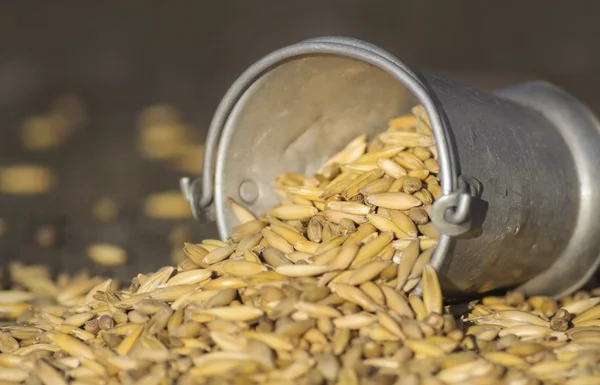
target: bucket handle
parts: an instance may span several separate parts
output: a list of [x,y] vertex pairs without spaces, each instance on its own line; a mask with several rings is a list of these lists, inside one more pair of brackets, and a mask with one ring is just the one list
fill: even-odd
[[190,205],[195,218],[200,220],[208,215],[214,218],[215,213],[211,213],[209,209],[213,202],[215,163],[218,147],[227,120],[239,97],[261,76],[282,61],[297,56],[309,54],[336,54],[360,60],[379,67],[403,82],[421,101],[430,119],[440,156],[447,160],[442,165],[442,184],[443,200],[434,202],[431,212],[439,213],[434,222],[444,234],[451,236],[466,233],[470,228],[469,215],[471,195],[459,181],[457,161],[449,143],[449,130],[441,114],[434,106],[432,96],[418,76],[403,63],[388,52],[368,43],[355,39],[340,37],[324,37],[309,40],[277,50],[258,61],[246,70],[234,83],[227,92],[218,107],[207,135],[203,175],[198,179],[182,178],[180,184],[183,193]]

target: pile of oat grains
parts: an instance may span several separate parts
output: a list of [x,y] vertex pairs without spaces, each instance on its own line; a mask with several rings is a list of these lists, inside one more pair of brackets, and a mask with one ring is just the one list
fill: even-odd
[[[156,272],[136,275],[128,287],[121,288],[114,280],[80,274],[59,276],[54,281],[44,267],[11,264],[12,289],[0,292],[0,318],[5,320],[0,331],[0,384],[160,385],[165,384],[520,384],[600,384],[600,291],[582,292],[560,300],[540,296],[528,298],[515,291],[501,297],[487,297],[464,306],[445,306],[435,270],[428,263],[439,236],[428,215],[432,202],[441,195],[436,149],[429,123],[421,105],[408,114],[389,121],[389,128],[368,142],[365,134],[354,139],[311,177],[285,173],[274,182],[283,202],[260,218],[232,199],[228,200],[239,221],[227,241],[209,239],[182,247],[186,258],[176,267],[166,266]],[[125,260],[105,249],[95,249],[94,261],[110,265]],[[422,297],[412,292],[421,283]]]

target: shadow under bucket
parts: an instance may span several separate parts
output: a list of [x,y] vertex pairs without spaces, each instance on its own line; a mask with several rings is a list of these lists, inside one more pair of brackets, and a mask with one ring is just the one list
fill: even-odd
[[452,81],[434,76],[416,74],[389,53],[367,43],[351,39],[331,37],[306,41],[275,51],[250,67],[230,88],[218,108],[208,133],[203,178],[183,185],[196,216],[213,205],[221,238],[227,238],[230,228],[238,223],[225,201],[228,195],[243,203],[254,212],[262,214],[280,201],[272,186],[275,177],[285,172],[312,174],[330,157],[358,135],[365,133],[372,137],[386,128],[389,119],[408,112],[416,103],[424,106],[432,126],[439,157],[442,196],[433,205],[430,218],[442,235],[431,261],[438,272],[445,295],[459,297],[474,295],[495,289],[519,287],[528,294],[564,295],[582,286],[593,273],[600,260],[600,226],[596,218],[600,210],[600,193],[596,182],[600,180],[600,124],[585,106],[554,86],[541,82],[527,83],[491,94],[472,89]]

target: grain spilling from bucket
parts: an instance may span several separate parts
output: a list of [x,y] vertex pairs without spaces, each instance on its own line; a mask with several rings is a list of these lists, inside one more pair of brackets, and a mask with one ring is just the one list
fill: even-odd
[[[82,273],[50,280],[50,273],[40,266],[11,265],[8,270],[13,287],[0,293],[0,379],[6,383],[43,384],[184,384],[547,384],[596,384],[600,375],[600,291],[583,292],[558,300],[539,296],[528,299],[516,291],[462,305],[445,305],[435,269],[428,263],[439,237],[428,216],[430,204],[439,196],[439,167],[427,116],[421,107],[414,107],[413,113],[390,120],[388,130],[369,140],[361,134],[340,150],[312,177],[289,173],[278,177],[274,184],[283,202],[260,217],[230,198],[229,206],[239,221],[227,241],[208,239],[198,243],[184,243],[180,264],[138,274],[121,289],[114,281]],[[173,126],[179,124],[170,108],[157,106],[140,115],[140,125],[145,132],[143,151],[147,158],[168,159],[182,141]],[[153,219],[174,219],[190,216],[184,199],[171,193],[161,193],[146,200],[146,214]],[[88,250],[90,259],[105,265],[126,264],[126,253],[114,245],[94,244]],[[171,144],[163,149],[157,146],[163,136]],[[412,290],[422,282],[422,298]]]

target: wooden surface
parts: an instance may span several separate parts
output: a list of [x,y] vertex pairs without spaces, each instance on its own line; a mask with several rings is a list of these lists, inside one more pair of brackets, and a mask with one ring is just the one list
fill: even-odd
[[[75,271],[85,267],[126,278],[140,271],[151,271],[169,262],[170,246],[166,236],[178,222],[153,220],[144,217],[141,202],[148,193],[177,188],[180,175],[161,164],[141,159],[135,152],[135,120],[140,110],[154,103],[169,103],[181,111],[186,121],[194,126],[197,141],[202,139],[220,98],[237,75],[258,58],[272,50],[306,38],[327,35],[356,36],[384,47],[413,67],[440,73],[488,90],[530,78],[543,78],[561,85],[599,111],[600,51],[595,48],[600,25],[594,19],[600,3],[572,2],[516,2],[497,9],[488,3],[461,1],[447,3],[414,1],[306,1],[300,2],[258,1],[232,1],[183,4],[122,2],[80,3],[57,1],[42,5],[38,2],[8,2],[0,5],[0,167],[28,161],[47,165],[58,173],[59,185],[52,193],[35,198],[0,195],[0,217],[7,222],[7,231],[0,238],[0,260],[3,265],[12,260],[53,265],[57,270]],[[90,123],[79,130],[59,149],[37,154],[25,151],[18,143],[18,128],[26,117],[44,112],[60,94],[75,92],[89,109]],[[129,251],[131,265],[109,271],[90,265],[84,254],[85,245],[101,240],[121,245]],[[100,224],[91,217],[91,203],[103,196],[113,197],[122,208],[120,217],[112,224]],[[47,249],[34,242],[36,229],[49,224],[58,231],[58,244]],[[191,227],[194,239],[217,236],[214,225],[182,221]],[[573,21],[567,29],[565,20]]]

